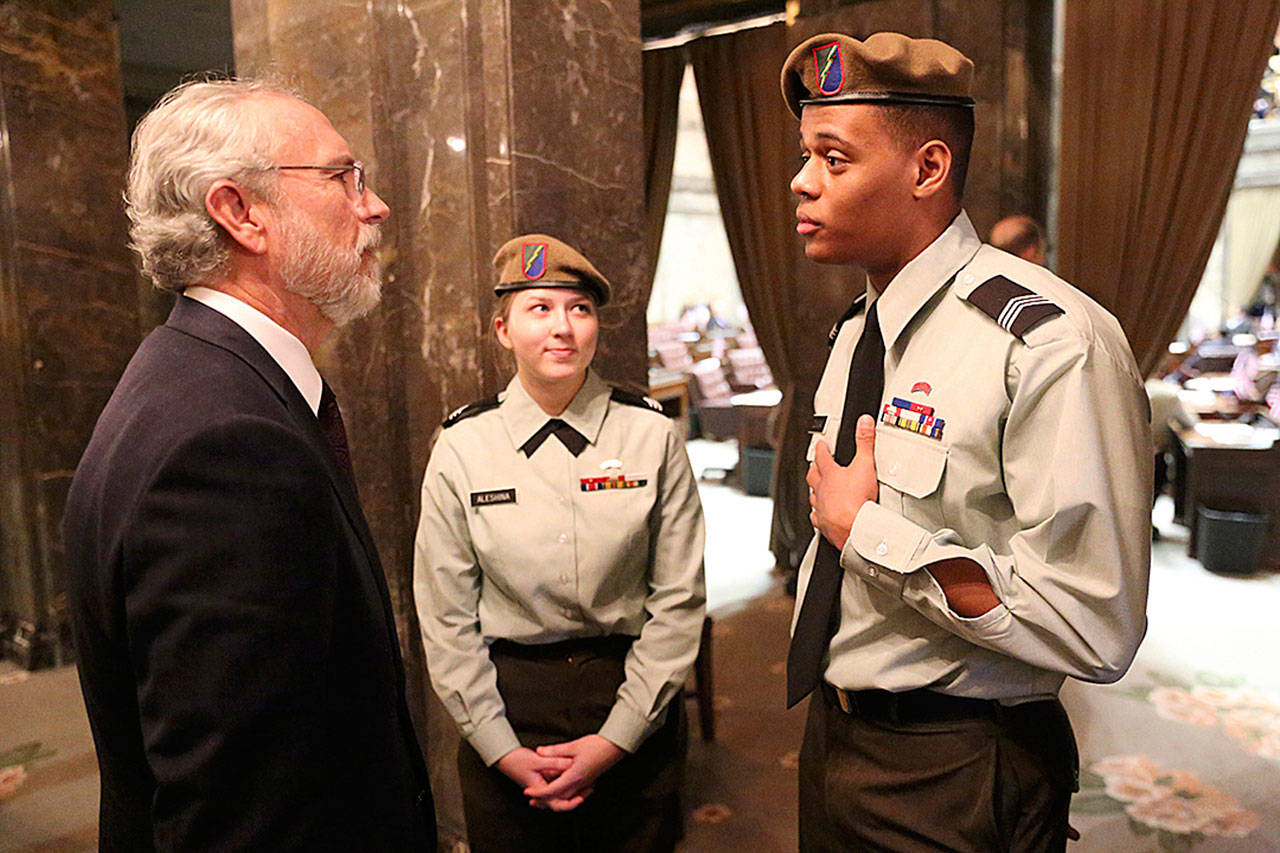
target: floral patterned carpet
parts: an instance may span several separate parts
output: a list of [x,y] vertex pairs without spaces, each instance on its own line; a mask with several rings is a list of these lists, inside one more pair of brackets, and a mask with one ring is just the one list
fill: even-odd
[[1081,791],[1073,801],[1073,824],[1083,832],[1081,851],[1280,851],[1280,619],[1280,576],[1231,577],[1212,574],[1184,555],[1185,531],[1169,527],[1172,537],[1156,545],[1149,609],[1150,628],[1134,666],[1122,681],[1108,687],[1067,683],[1062,696],[1074,722],[1082,754]]
[[[1164,521],[1166,539],[1156,545],[1149,608],[1150,628],[1132,670],[1115,685],[1066,684],[1062,694],[1076,731],[1082,757],[1081,790],[1074,800],[1072,822],[1083,834],[1070,853],[1193,851],[1237,853],[1280,850],[1280,576],[1233,577],[1212,575],[1184,555],[1186,532]],[[717,610],[714,638],[716,741],[703,743],[691,702],[691,744],[686,785],[687,834],[680,851],[790,851],[796,847],[796,772],[804,709],[783,710],[785,653],[792,600],[776,590]],[[85,851],[94,849],[97,790],[96,767],[73,667],[29,675],[0,666],[0,851]]]
[[[1083,835],[1067,849],[1073,853],[1189,851],[1280,852],[1280,585],[1280,576],[1236,577],[1212,575],[1185,555],[1185,531],[1165,523],[1166,538],[1156,545],[1150,600],[1150,626],[1136,662],[1124,679],[1111,686],[1068,682],[1061,694],[1073,721],[1081,753],[1081,791],[1073,800],[1072,823]],[[687,836],[682,851],[794,851],[797,752],[803,725],[803,705],[788,713],[782,709],[786,636],[793,601],[776,592],[751,601],[746,608],[716,620],[715,651],[718,738],[714,744],[701,744],[694,724],[690,758]]]

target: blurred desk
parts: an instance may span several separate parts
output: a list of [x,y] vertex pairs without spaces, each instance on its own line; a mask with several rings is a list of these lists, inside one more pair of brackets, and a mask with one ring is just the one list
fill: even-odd
[[[1223,385],[1222,377],[1200,377],[1189,381],[1178,393],[1179,398],[1187,409],[1195,414],[1201,420],[1217,421],[1232,420],[1253,412],[1264,411],[1266,407],[1255,402],[1241,401],[1235,396],[1233,385],[1224,392],[1215,390]],[[1206,383],[1200,379],[1209,379]]]
[[1233,394],[1236,384],[1235,378],[1229,373],[1216,373],[1214,374],[1205,374],[1185,380],[1183,387],[1191,391],[1207,391],[1218,394]]
[[656,368],[649,368],[649,395],[661,404],[665,413],[681,423],[681,435],[687,435],[690,409],[689,378],[687,374]]
[[1280,562],[1280,444],[1280,429],[1233,423],[1201,423],[1194,428],[1177,431],[1170,449],[1174,460],[1175,484],[1175,518],[1189,528],[1188,554],[1195,557],[1198,540],[1197,507],[1268,515],[1271,519],[1268,545],[1262,567],[1273,567]]

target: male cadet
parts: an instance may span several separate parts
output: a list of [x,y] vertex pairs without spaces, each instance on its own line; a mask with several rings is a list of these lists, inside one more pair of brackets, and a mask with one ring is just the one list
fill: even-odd
[[102,414],[70,488],[65,523],[69,601],[81,679],[101,773],[100,838],[101,850],[434,850],[435,830],[426,772],[404,698],[404,675],[384,577],[356,492],[338,405],[313,364],[312,353],[331,329],[369,311],[380,299],[380,276],[374,249],[388,206],[364,185],[363,168],[322,113],[300,100],[251,80],[186,84],[166,95],[135,131],[127,194],[133,244],[155,285],[180,294],[168,321],[143,341]]
[[1006,217],[1000,220],[992,227],[989,237],[989,243],[997,248],[1042,266],[1046,265],[1046,246],[1042,230],[1036,221],[1029,216],[1019,214]]
[[808,257],[823,263],[855,264],[867,271],[868,285],[835,329],[831,356],[816,395],[809,481],[815,537],[801,566],[798,608],[788,662],[788,704],[813,692],[800,761],[800,845],[803,850],[1062,850],[1077,764],[1073,734],[1056,694],[1065,676],[1107,683],[1125,672],[1144,633],[1151,456],[1142,384],[1120,328],[1110,314],[1044,269],[982,244],[960,204],[973,129],[972,63],[947,44],[882,32],[862,41],[841,34],[818,35],[795,48],[782,70],[783,97],[800,122],[803,165],[791,184]]

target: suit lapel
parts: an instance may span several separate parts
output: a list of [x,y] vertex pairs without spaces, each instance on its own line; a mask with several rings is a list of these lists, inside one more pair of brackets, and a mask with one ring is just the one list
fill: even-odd
[[165,325],[231,352],[254,369],[278,396],[300,431],[322,459],[341,505],[365,552],[389,617],[390,613],[389,595],[372,535],[360,505],[354,486],[334,458],[316,417],[288,375],[261,345],[236,323],[220,313],[190,298],[180,295]]

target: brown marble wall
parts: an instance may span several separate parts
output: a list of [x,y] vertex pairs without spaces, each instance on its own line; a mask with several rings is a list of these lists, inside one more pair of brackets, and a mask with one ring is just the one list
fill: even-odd
[[281,71],[328,116],[370,167],[370,182],[393,210],[384,232],[384,301],[376,313],[340,332],[320,365],[344,405],[361,495],[383,557],[411,679],[410,696],[426,739],[443,836],[461,836],[461,812],[452,762],[457,733],[427,686],[411,591],[412,542],[430,438],[445,413],[505,386],[511,371],[491,342],[492,255],[510,236],[538,230],[556,235],[581,249],[615,285],[615,301],[601,313],[605,329],[595,364],[608,378],[642,388],[646,381],[645,308],[649,293],[638,284],[642,267],[643,215],[639,9],[636,1],[585,4],[567,0],[411,0],[355,6],[335,0],[232,0],[237,66],[240,74]]
[[10,656],[32,668],[56,663],[65,655],[59,526],[69,481],[97,416],[139,340],[137,281],[126,245],[126,222],[120,198],[128,145],[122,101],[116,31],[111,0],[0,3],[0,419],[4,435],[0,456],[0,631]]

